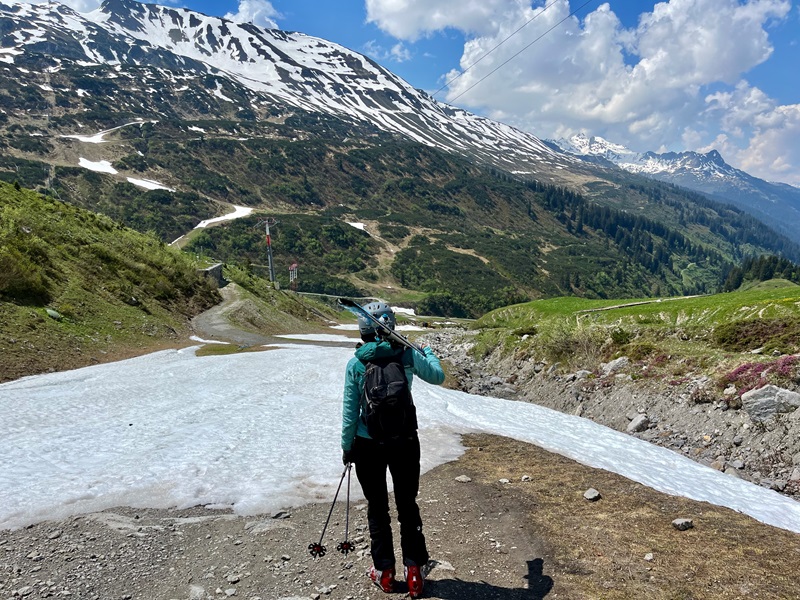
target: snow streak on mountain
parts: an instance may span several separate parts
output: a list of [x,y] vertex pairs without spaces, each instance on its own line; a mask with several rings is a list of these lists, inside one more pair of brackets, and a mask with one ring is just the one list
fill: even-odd
[[367,122],[379,130],[391,132],[430,146],[465,155],[515,171],[557,173],[556,169],[574,168],[582,162],[547,145],[534,136],[511,127],[438,102],[364,56],[336,44],[300,33],[263,29],[251,24],[241,24],[187,10],[138,3],[131,0],[108,0],[95,12],[83,15],[57,3],[37,5],[16,4],[10,7],[0,3],[0,33],[3,39],[0,60],[13,65],[25,53],[45,54],[81,65],[104,64],[124,68],[148,66],[178,72],[224,76],[253,92],[250,102],[274,105],[276,100],[289,107],[333,115],[354,122]]

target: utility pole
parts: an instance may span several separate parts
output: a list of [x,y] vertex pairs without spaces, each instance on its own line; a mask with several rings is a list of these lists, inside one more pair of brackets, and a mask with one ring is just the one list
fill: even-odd
[[278,224],[278,221],[270,217],[258,223],[265,225],[268,260],[270,282],[275,282],[275,274],[272,253],[270,226],[274,226]]

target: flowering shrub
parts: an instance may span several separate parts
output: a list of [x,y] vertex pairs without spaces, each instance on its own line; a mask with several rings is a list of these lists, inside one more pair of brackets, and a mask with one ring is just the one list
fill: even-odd
[[796,355],[785,355],[773,361],[761,362],[751,362],[745,363],[725,375],[722,379],[723,384],[734,384],[737,388],[737,392],[739,396],[750,390],[759,388],[771,383],[787,383],[795,380],[797,371],[796,366],[800,358]]

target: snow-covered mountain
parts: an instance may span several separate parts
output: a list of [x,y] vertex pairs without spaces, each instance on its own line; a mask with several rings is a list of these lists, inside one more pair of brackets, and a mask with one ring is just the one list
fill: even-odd
[[565,151],[590,161],[603,164],[611,163],[629,172],[635,173],[684,187],[732,204],[753,215],[775,228],[795,238],[800,226],[800,189],[786,184],[768,182],[750,175],[726,163],[718,151],[712,150],[705,154],[696,152],[636,153],[621,145],[615,144],[600,137],[579,134],[568,139],[557,140],[555,144]]
[[588,136],[584,134],[578,134],[568,139],[563,137],[553,143],[565,151],[585,159],[599,162],[608,161],[614,164],[636,160],[638,154],[621,145],[610,142],[600,137],[594,136]]
[[263,29],[251,24],[241,24],[187,10],[140,3],[130,0],[106,0],[98,10],[82,15],[59,3],[0,5],[0,60],[8,66],[29,69],[32,59],[49,74],[82,67],[90,77],[92,65],[112,65],[118,78],[142,77],[142,67],[161,69],[162,81],[139,81],[158,93],[164,90],[166,80],[190,87],[207,75],[222,77],[248,92],[237,99],[216,88],[216,97],[240,103],[239,110],[256,110],[274,106],[332,115],[340,119],[363,123],[425,144],[478,159],[514,171],[557,175],[562,168],[580,169],[581,160],[554,149],[531,134],[438,102],[365,56],[334,43],[299,33]]

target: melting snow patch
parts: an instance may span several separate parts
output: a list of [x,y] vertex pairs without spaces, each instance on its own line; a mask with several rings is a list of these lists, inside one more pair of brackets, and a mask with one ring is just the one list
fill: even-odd
[[[59,136],[63,138],[72,138],[87,143],[104,143],[104,136],[109,133],[118,129],[132,125],[137,125],[141,126],[145,121],[134,121],[123,125],[99,132],[93,135],[89,136],[75,134]],[[150,122],[154,123],[157,121],[152,121]]]
[[234,102],[234,100],[226,96],[222,93],[222,88],[218,81],[217,83],[217,88],[214,90],[213,95],[223,100],[230,102]]
[[198,342],[205,344],[220,344],[229,345],[229,343],[228,342],[213,340],[206,340],[194,335],[190,336],[190,340]]
[[426,330],[422,327],[415,325],[398,325],[397,327],[396,325],[396,330],[401,331],[422,331]]
[[207,131],[202,128],[194,126],[189,126],[188,129],[190,131],[198,132],[203,133],[207,133],[205,132]]
[[205,220],[200,222],[195,228],[204,228],[211,224],[223,221],[236,219],[242,217],[250,215],[254,209],[234,205],[234,212],[227,214],[223,216]]
[[113,174],[117,174],[117,171],[114,169],[109,161],[105,161],[93,162],[81,157],[79,161],[79,166],[80,166],[93,171],[106,173]]
[[[0,385],[4,420],[0,420],[0,438],[5,442],[0,458],[0,530],[121,506],[165,508],[178,506],[227,505],[240,515],[264,514],[312,502],[331,501],[342,465],[334,452],[315,453],[316,446],[335,447],[341,435],[342,376],[353,349],[288,344],[269,353],[241,353],[228,356],[195,357],[196,346],[70,371],[28,377]],[[458,433],[478,431],[515,438],[598,469],[605,469],[662,492],[729,507],[774,526],[800,532],[800,502],[711,469],[673,452],[583,419],[528,403],[477,396],[414,381],[414,401],[425,418],[420,429],[424,472],[462,455]],[[259,389],[258,402],[241,402]],[[319,442],[310,449],[308,439]]]
[[323,334],[287,334],[283,335],[276,335],[275,337],[287,339],[307,341],[330,342],[353,342],[354,338],[341,335]]
[[161,189],[172,192],[176,191],[172,188],[170,188],[160,183],[150,180],[144,180],[128,177],[127,181],[132,184],[146,189],[152,190]]

